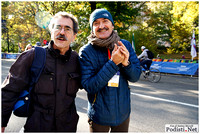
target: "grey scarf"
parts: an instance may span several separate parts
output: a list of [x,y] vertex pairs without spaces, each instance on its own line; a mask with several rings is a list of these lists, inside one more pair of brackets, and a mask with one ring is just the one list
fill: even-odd
[[95,46],[110,48],[108,49],[113,50],[115,42],[117,45],[118,43],[118,42],[120,39],[120,37],[119,37],[117,32],[113,30],[113,31],[110,37],[106,39],[100,39],[96,37],[93,33],[88,36],[88,41],[93,45],[97,45]]

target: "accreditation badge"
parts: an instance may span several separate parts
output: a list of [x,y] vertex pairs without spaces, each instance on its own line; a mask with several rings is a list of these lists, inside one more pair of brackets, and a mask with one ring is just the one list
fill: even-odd
[[119,82],[120,72],[119,70],[108,82],[108,86],[111,87],[118,87],[119,86]]

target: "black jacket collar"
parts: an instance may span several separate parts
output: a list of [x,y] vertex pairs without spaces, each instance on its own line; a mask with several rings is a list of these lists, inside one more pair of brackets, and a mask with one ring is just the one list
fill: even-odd
[[64,54],[66,55],[60,55],[60,50],[56,49],[53,48],[53,46],[54,42],[52,41],[51,40],[48,46],[49,50],[50,53],[53,57],[61,59],[63,61],[68,61],[70,57],[72,49],[71,51],[71,47],[69,47],[69,50]]

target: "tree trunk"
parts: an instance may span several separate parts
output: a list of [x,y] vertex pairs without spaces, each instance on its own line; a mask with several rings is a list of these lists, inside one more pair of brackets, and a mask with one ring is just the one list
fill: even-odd
[[96,8],[96,2],[89,2],[91,6],[91,12],[93,12]]
[[8,50],[8,54],[10,52],[9,47],[10,46],[9,41],[9,32],[7,27],[7,38]]

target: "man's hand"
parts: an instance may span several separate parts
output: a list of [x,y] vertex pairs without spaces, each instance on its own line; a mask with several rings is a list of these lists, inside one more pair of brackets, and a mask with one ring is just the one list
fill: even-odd
[[120,48],[120,52],[124,55],[124,60],[122,62],[123,67],[124,66],[128,66],[129,64],[129,60],[128,62],[129,58],[129,52],[122,42],[120,41],[118,41],[118,43],[120,47],[118,48]]
[[111,60],[117,65],[121,63],[122,63],[122,62],[124,59],[124,55],[121,53],[120,48],[121,47],[119,47],[115,44],[114,50],[112,52]]
[[1,132],[3,133],[5,131],[5,127],[2,127]]

